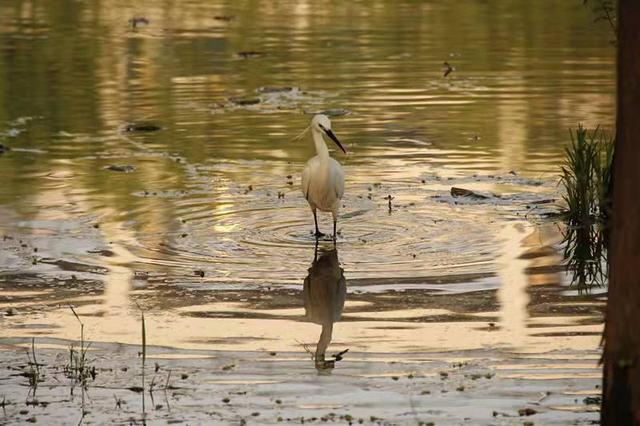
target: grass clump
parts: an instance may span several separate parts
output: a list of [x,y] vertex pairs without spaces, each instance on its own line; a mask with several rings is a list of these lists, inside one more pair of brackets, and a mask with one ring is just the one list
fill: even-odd
[[607,261],[608,228],[610,211],[610,198],[614,145],[613,138],[599,127],[589,131],[580,126],[571,134],[571,145],[565,149],[565,163],[562,168],[561,182],[565,190],[564,200],[566,205],[561,211],[566,227],[564,233],[564,258],[567,269],[572,275],[572,285],[576,285],[579,289],[587,289],[594,285],[604,285],[608,274]]
[[96,371],[95,366],[91,366],[87,356],[87,352],[92,344],[85,342],[84,335],[84,325],[73,306],[68,306],[80,325],[80,347],[76,348],[73,344],[69,347],[69,362],[65,369],[67,377],[71,379],[74,384],[79,384],[83,390],[87,387],[87,381],[90,377],[95,381]]

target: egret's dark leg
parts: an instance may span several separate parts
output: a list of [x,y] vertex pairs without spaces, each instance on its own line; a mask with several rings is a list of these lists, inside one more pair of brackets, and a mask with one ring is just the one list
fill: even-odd
[[314,219],[315,227],[315,237],[318,238],[322,237],[325,235],[319,231],[317,220],[316,210],[313,210]]
[[337,219],[334,218],[333,225],[333,238],[334,244],[337,238],[336,228],[337,226]]

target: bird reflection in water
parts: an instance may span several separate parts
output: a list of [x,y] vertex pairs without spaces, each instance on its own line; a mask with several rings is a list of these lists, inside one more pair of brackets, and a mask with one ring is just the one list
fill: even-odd
[[332,249],[319,248],[316,242],[313,262],[304,281],[303,296],[305,311],[305,320],[321,325],[322,329],[314,355],[315,367],[320,371],[325,371],[334,367],[336,361],[340,361],[346,350],[333,356],[331,360],[326,360],[326,351],[332,339],[333,324],[340,320],[346,297],[346,282],[343,271],[339,264],[337,249],[333,245]]

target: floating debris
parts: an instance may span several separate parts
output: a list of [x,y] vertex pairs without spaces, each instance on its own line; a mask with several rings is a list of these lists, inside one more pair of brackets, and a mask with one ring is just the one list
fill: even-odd
[[329,117],[334,117],[343,116],[351,114],[351,111],[350,111],[346,109],[336,108],[334,109],[330,109],[315,111],[310,110],[306,110],[302,111],[306,114],[313,115],[321,114],[325,115]]
[[452,187],[450,191],[451,195],[454,197],[468,197],[478,199],[485,199],[490,198],[484,195],[480,194],[479,194],[467,189],[455,187]]
[[150,123],[130,123],[125,126],[124,130],[128,132],[152,132],[161,130],[161,127],[157,125]]
[[390,194],[384,199],[388,200],[388,207],[390,214],[392,211],[392,200],[395,198],[390,195]]
[[557,201],[555,198],[551,198],[547,199],[544,199],[531,201],[530,205],[531,204],[536,205],[550,204],[553,203]]
[[131,165],[110,165],[105,167],[106,170],[117,172],[128,173],[135,171],[135,167]]
[[234,104],[242,106],[255,105],[260,104],[261,100],[258,98],[229,98],[229,101]]
[[537,413],[537,411],[531,408],[527,407],[528,408],[519,409],[518,412],[519,416],[529,416],[533,415]]
[[255,57],[264,56],[266,52],[256,51],[241,51],[237,53],[237,57],[238,56],[244,59]]
[[444,77],[446,77],[452,72],[456,69],[447,62],[445,61],[443,64]]
[[137,28],[138,25],[145,25],[145,26],[150,24],[150,22],[147,18],[143,17],[134,17],[128,20],[132,28]]
[[[68,261],[60,259],[59,260],[45,259],[44,258],[39,260],[42,263],[54,265],[58,267],[62,270],[68,271],[89,273],[105,275],[108,273],[108,269],[103,267],[92,265],[75,262]],[[78,278],[72,275],[72,279],[75,280]]]
[[194,273],[194,275],[198,276],[202,278],[205,276],[205,272],[202,270],[195,270]]
[[351,114],[351,111],[350,111],[346,109],[342,109],[338,108],[339,109],[329,109],[321,111],[321,114],[331,117],[343,116]]
[[217,15],[219,16],[214,16],[214,20],[225,21],[230,21],[234,19],[234,16],[228,15]]
[[284,86],[286,87],[270,86],[263,86],[256,89],[256,93],[262,94],[275,93],[279,93],[290,92],[295,90],[299,90],[300,89],[296,87]]
[[425,140],[413,138],[405,137],[390,137],[392,138],[388,138],[389,142],[400,143],[407,143],[415,145],[426,146],[430,146],[433,144],[432,143]]
[[602,401],[602,398],[597,396],[595,397],[587,397],[583,399],[583,403],[587,405],[600,405]]
[[240,108],[245,108],[262,112],[270,112],[286,110],[297,111],[303,110],[310,105],[322,104],[327,95],[325,92],[308,92],[300,90],[298,87],[291,87],[265,86],[254,90],[257,95],[239,95],[222,100],[216,101],[211,104],[211,113],[222,113],[225,111],[231,111]]
[[95,250],[89,250],[86,252],[93,254],[98,254],[105,257],[111,257],[115,255],[116,254],[112,251],[107,249],[97,249]]

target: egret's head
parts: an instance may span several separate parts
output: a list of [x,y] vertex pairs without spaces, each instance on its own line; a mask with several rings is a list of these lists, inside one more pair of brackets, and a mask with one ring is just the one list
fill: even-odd
[[329,118],[325,115],[321,114],[318,114],[313,117],[311,124],[312,129],[319,132],[324,133],[328,130],[331,130],[331,122]]
[[330,139],[334,141],[339,148],[346,154],[346,151],[331,129],[331,123],[329,119],[326,115],[318,114],[313,117],[311,124],[311,127],[313,131],[326,134]]

